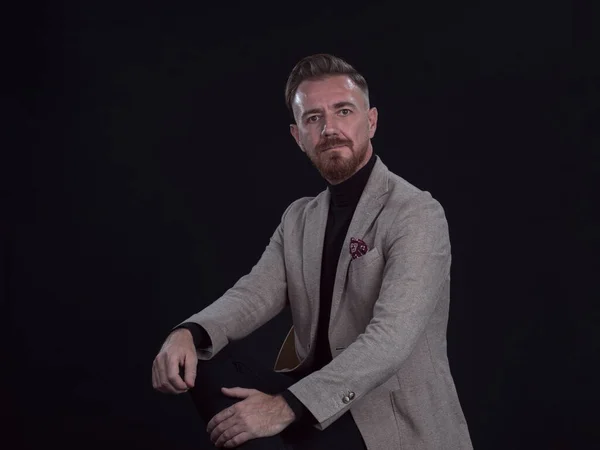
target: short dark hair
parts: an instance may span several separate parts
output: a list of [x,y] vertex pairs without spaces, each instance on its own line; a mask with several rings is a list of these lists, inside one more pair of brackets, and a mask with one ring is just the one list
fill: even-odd
[[306,80],[314,80],[323,79],[329,76],[342,75],[348,76],[364,93],[368,103],[369,95],[368,86],[364,77],[351,65],[342,59],[338,57],[328,54],[317,54],[305,57],[298,62],[292,70],[288,78],[285,88],[285,96],[286,104],[293,118],[293,109],[292,107],[293,99],[300,84]]

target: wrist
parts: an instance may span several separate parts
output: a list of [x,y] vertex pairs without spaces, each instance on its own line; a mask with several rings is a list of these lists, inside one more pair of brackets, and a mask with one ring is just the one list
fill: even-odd
[[295,413],[294,412],[285,399],[281,394],[277,394],[275,398],[279,401],[282,407],[282,416],[286,423],[291,423],[295,421],[296,417]]
[[183,338],[193,340],[193,335],[191,331],[189,329],[185,328],[179,328],[172,332],[171,335],[172,338]]

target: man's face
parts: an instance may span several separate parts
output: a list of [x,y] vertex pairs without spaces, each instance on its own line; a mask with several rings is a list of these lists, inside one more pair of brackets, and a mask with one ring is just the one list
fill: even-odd
[[350,78],[344,75],[336,75],[320,80],[308,80],[301,83],[297,90],[292,104],[296,123],[290,126],[291,132],[296,141],[325,179],[332,184],[338,184],[349,178],[364,166],[371,156],[373,152],[370,139],[374,136],[377,122],[377,108],[368,108],[367,99],[361,89],[352,82]]

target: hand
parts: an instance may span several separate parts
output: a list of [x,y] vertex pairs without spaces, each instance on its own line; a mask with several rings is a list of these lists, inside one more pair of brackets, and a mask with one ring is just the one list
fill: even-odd
[[228,396],[245,399],[220,412],[213,417],[207,425],[207,431],[213,444],[218,447],[234,448],[249,440],[261,437],[273,436],[281,432],[295,420],[295,414],[281,395],[272,396],[254,389],[236,388],[222,388],[222,392]]
[[[187,391],[194,386],[196,376],[197,362],[197,355],[191,332],[186,329],[178,329],[170,334],[165,341],[161,349],[154,360],[152,370],[152,383],[154,388],[159,391],[165,393],[179,394]],[[179,375],[180,367],[184,367],[184,379]]]

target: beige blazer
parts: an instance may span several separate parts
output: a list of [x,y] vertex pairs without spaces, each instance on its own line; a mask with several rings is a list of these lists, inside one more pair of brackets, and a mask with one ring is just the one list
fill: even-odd
[[[451,252],[447,222],[443,208],[427,191],[422,191],[388,170],[377,155],[377,160],[353,216],[339,260],[333,293],[329,337],[333,362],[292,385],[290,389],[318,420],[317,429],[324,430],[345,413],[351,413],[369,450],[405,449],[410,450],[455,450],[472,449],[468,428],[457,394],[447,358],[446,335],[449,307]],[[290,305],[293,325],[280,351],[274,369],[284,373],[304,368],[313,361],[318,319],[321,263],[330,194],[327,188],[317,196],[298,199],[288,207],[258,263],[230,289],[209,306],[185,320],[195,322],[207,330],[213,347],[198,350],[199,359],[209,360],[230,342],[244,338]],[[362,239],[370,250],[353,261],[349,249],[350,237]]]

